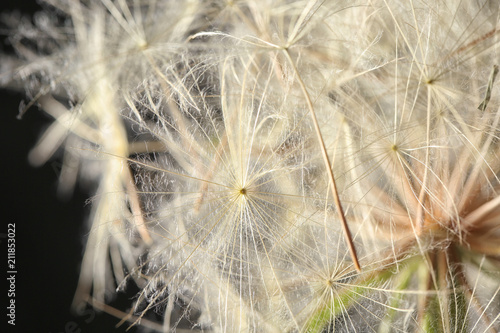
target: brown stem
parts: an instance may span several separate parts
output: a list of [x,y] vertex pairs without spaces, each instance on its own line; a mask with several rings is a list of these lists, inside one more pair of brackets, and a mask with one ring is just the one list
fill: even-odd
[[352,237],[351,233],[348,226],[338,193],[335,180],[332,169],[332,166],[330,161],[316,116],[312,102],[308,92],[287,49],[282,49],[286,57],[293,69],[305,98],[314,125],[324,162],[331,186],[331,190],[337,210],[339,219],[340,219],[344,234],[354,266],[359,273],[361,269]]

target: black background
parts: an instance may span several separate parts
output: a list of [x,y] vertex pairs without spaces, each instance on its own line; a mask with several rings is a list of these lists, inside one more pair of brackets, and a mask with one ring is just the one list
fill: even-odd
[[[27,160],[28,153],[44,130],[52,120],[36,107],[32,107],[20,121],[16,118],[21,100],[27,101],[22,92],[16,92],[0,89],[1,159],[2,198],[0,199],[2,210],[1,245],[0,268],[5,276],[7,269],[7,244],[5,236],[8,223],[15,223],[16,265],[15,297],[16,309],[15,327],[7,324],[8,288],[6,277],[2,281],[0,292],[1,312],[0,327],[7,327],[2,332],[48,332],[53,333],[68,332],[72,333],[95,332],[124,332],[128,325],[118,328],[114,327],[120,320],[105,313],[87,312],[85,316],[79,316],[71,311],[70,306],[76,288],[87,228],[86,221],[91,206],[85,204],[91,193],[78,188],[71,198],[62,201],[57,195],[57,179],[61,162],[54,160],[39,168],[32,167]],[[15,9],[28,15],[40,9],[35,0],[27,1],[0,0],[0,12],[8,12]],[[2,34],[0,50],[10,51]],[[115,302],[130,301],[131,295],[120,295],[121,299]],[[128,332],[136,332],[135,327]]]

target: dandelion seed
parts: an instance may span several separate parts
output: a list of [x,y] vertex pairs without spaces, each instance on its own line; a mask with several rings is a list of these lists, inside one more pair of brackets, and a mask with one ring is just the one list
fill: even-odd
[[[494,332],[499,330],[500,268],[500,209],[499,86],[497,82],[500,8],[495,1],[414,0],[306,1],[259,0],[251,1],[94,0],[81,2],[50,1],[66,24],[47,14],[45,21],[10,29],[21,67],[9,68],[8,76],[24,82],[31,98],[28,107],[38,104],[55,119],[29,157],[34,164],[44,164],[61,149],[73,172],[63,172],[62,188],[70,189],[80,175],[97,185],[90,230],[76,300],[86,300],[132,324],[166,332],[188,330],[223,332]],[[126,288],[133,282],[140,290],[130,309],[110,309],[104,296]]]

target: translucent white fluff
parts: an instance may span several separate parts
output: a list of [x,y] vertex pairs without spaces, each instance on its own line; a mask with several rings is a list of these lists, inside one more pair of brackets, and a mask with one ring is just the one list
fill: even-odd
[[74,1],[46,0],[46,10],[31,21],[19,18],[6,20],[17,56],[2,55],[2,80],[13,86],[21,82],[29,93],[29,108],[36,103],[55,120],[28,156],[35,165],[48,161],[57,150],[63,152],[62,190],[69,190],[79,178],[97,185],[90,230],[75,302],[104,303],[107,296],[133,282],[141,289],[125,321],[163,332],[188,329],[215,332],[500,332],[500,147],[499,143],[500,89],[497,77],[500,58],[500,6],[497,1],[421,0],[300,1],[268,0],[237,1],[109,0]]

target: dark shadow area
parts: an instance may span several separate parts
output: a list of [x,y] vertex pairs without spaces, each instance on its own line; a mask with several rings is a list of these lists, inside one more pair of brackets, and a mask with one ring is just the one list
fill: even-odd
[[[0,88],[0,99],[1,111],[0,128],[2,149],[1,170],[3,188],[2,203],[3,219],[0,235],[2,282],[1,286],[2,332],[78,333],[91,332],[126,332],[127,322],[119,328],[114,327],[120,320],[108,314],[87,308],[79,315],[73,312],[70,307],[77,284],[80,265],[88,227],[86,221],[91,209],[89,205],[84,204],[91,194],[78,188],[70,199],[60,200],[57,195],[57,180],[61,165],[59,160],[50,161],[44,166],[37,168],[30,165],[27,158],[29,151],[52,120],[34,105],[21,120],[17,119],[19,103],[26,100],[22,91],[11,91]],[[29,15],[40,8],[34,0],[24,1],[2,0],[0,4],[0,14],[14,10]],[[15,258],[15,274],[9,274],[8,261],[7,238],[8,230],[15,228]],[[122,294],[112,304],[123,309],[132,303],[133,294],[129,295]],[[15,326],[9,324],[8,309],[10,299],[15,301]],[[3,52],[11,51],[5,40],[5,29],[0,39]],[[127,332],[137,332],[134,327]],[[6,280],[13,275],[14,279]]]

